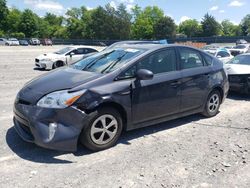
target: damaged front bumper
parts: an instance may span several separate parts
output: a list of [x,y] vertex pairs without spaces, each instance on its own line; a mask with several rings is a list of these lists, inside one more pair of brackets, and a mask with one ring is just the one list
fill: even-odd
[[82,130],[84,125],[88,122],[88,115],[74,107],[70,107],[63,109],[53,109],[43,108],[36,106],[32,105],[22,104],[18,102],[15,102],[14,107],[14,125],[17,132],[22,138],[23,140],[34,143],[42,147],[50,149],[66,151],[77,151],[77,146],[78,138]]

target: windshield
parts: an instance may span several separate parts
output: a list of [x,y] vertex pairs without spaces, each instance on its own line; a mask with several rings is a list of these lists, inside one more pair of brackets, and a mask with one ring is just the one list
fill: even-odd
[[233,48],[235,49],[243,49],[247,47],[244,45],[238,45]]
[[246,65],[250,65],[250,55],[240,55],[242,56],[237,56],[227,63],[230,64],[237,64]]
[[216,55],[216,52],[207,51],[207,53],[208,53],[214,56]]
[[133,49],[130,48],[126,49],[115,49],[101,52],[86,58],[80,61],[79,61],[73,65],[73,68],[80,70],[99,73],[108,73],[113,71],[122,66],[130,60],[131,58],[136,56],[144,52],[146,50],[138,49]]
[[57,54],[61,55],[66,53],[74,49],[73,47],[68,47],[64,48],[54,53]]

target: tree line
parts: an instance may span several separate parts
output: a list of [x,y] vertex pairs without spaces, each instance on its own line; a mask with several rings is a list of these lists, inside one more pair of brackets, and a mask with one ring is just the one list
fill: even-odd
[[242,20],[240,24],[236,25],[228,20],[223,20],[220,24],[213,15],[205,14],[200,23],[196,19],[191,19],[181,22],[178,26],[171,17],[165,15],[162,9],[156,6],[148,6],[143,9],[137,5],[129,11],[127,10],[125,4],[120,4],[116,9],[109,4],[95,8],[90,10],[83,6],[79,8],[72,8],[68,10],[64,16],[60,16],[50,13],[46,13],[46,15],[42,17],[39,16],[30,9],[26,9],[22,11],[16,8],[8,8],[6,5],[6,0],[0,0],[0,37],[31,38],[29,37],[48,38],[75,39],[95,39],[102,40],[155,39],[165,39],[179,37],[199,37],[222,36],[245,36],[250,35],[250,14],[246,15]]

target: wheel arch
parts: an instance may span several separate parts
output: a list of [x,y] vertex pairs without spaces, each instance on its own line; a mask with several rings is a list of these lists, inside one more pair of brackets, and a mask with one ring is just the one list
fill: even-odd
[[126,130],[127,118],[127,113],[124,107],[118,103],[112,101],[109,101],[101,103],[92,110],[95,111],[100,108],[106,108],[104,107],[111,108],[112,108],[118,111],[121,116],[123,123],[123,129]]
[[[221,101],[220,102],[221,104],[224,97],[224,92],[221,86],[219,85],[217,85],[213,87],[209,93],[209,94],[214,91],[217,90],[220,94],[221,100],[220,98]],[[208,96],[209,96],[209,95],[208,94]]]

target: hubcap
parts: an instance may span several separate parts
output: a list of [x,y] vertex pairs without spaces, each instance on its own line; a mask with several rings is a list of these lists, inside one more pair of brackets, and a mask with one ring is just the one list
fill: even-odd
[[117,132],[118,128],[118,123],[115,117],[111,115],[103,115],[99,117],[92,123],[90,134],[92,140],[95,144],[102,145],[106,144],[112,140],[115,136]]
[[219,106],[219,101],[220,103],[218,94],[213,94],[210,98],[208,102],[208,109],[210,112],[211,113],[215,113],[217,110]]

